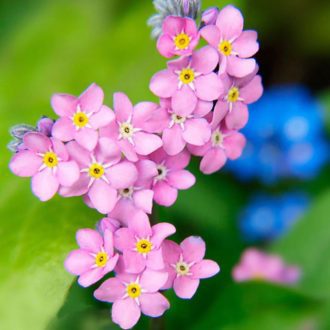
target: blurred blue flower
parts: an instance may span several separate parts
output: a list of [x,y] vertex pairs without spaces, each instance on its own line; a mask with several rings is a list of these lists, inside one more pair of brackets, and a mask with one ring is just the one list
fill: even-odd
[[228,162],[228,168],[241,179],[246,180],[258,177],[263,183],[271,184],[283,177],[295,177],[303,179],[313,178],[317,175],[324,164],[328,161],[329,145],[325,138],[323,114],[319,104],[303,86],[281,86],[267,90],[258,102],[250,106],[250,118],[248,124],[241,132],[247,136],[247,145],[241,158],[232,162]]
[[287,232],[306,211],[310,203],[309,199],[304,193],[288,193],[280,197],[275,197],[263,195],[258,195],[252,198],[249,203],[239,216],[239,224],[240,230],[246,242],[269,241],[275,239]]

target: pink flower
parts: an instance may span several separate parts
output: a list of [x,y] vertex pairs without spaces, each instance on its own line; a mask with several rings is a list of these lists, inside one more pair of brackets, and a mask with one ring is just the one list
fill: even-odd
[[287,266],[279,256],[273,255],[268,255],[253,248],[251,248],[244,251],[239,264],[234,267],[233,272],[233,277],[235,281],[239,282],[253,280],[263,280],[273,282],[290,284],[295,283],[299,280],[300,276],[300,272],[299,268],[292,266]]
[[168,206],[173,205],[177,198],[178,194],[178,190],[183,190],[188,189],[195,184],[195,177],[188,171],[183,169],[189,164],[190,159],[190,155],[186,150],[174,156],[168,156],[162,148],[153,153],[148,157],[157,164],[158,175],[154,178],[152,188],[154,192],[154,199],[159,205]]
[[198,101],[195,109],[193,113],[187,115],[183,115],[180,113],[175,113],[171,108],[170,99],[162,99],[161,103],[164,113],[161,115],[163,119],[163,132],[162,137],[164,150],[170,155],[175,155],[181,152],[186,147],[187,143],[198,146],[202,146],[210,139],[211,133],[211,128],[207,120],[203,118],[201,118],[211,111],[214,102]]
[[150,182],[157,174],[157,168],[155,163],[149,160],[145,159],[139,161],[135,163],[138,171],[138,177],[136,181],[132,185],[118,190],[118,200],[114,208],[109,215],[111,217],[119,220],[125,225],[127,225],[129,220],[131,219],[133,215],[141,210],[146,213],[151,214],[152,210],[153,202],[153,197],[154,193],[150,188]]
[[157,48],[161,55],[168,58],[172,57],[175,55],[183,56],[181,55],[190,55],[195,47],[197,46],[199,39],[199,35],[195,20],[187,17],[167,16],[163,23],[162,29],[163,33],[159,38],[157,44]]
[[120,228],[120,223],[118,220],[108,217],[101,219],[97,224],[97,230],[103,235],[107,229],[113,233],[118,229]]
[[162,243],[165,238],[175,233],[175,227],[168,223],[159,223],[151,227],[149,221],[148,216],[141,211],[134,215],[128,223],[128,228],[121,228],[115,232],[115,246],[119,251],[123,252],[123,259],[125,267],[125,271],[129,273],[141,273],[146,267],[155,270],[160,270],[164,268],[161,246]]
[[163,254],[166,265],[166,269],[169,275],[166,284],[161,288],[164,289],[173,288],[177,296],[183,299],[189,299],[193,297],[199,285],[201,279],[212,277],[220,271],[219,265],[215,262],[211,260],[203,259],[205,254],[205,242],[199,237],[191,236],[187,238],[179,245],[174,242],[167,240],[163,242]]
[[202,19],[201,17],[202,22],[206,25],[214,25],[216,22],[219,11],[217,7],[210,7],[202,13]]
[[111,278],[105,281],[94,293],[95,298],[101,301],[113,303],[112,310],[112,318],[113,322],[119,325],[123,329],[130,329],[137,323],[142,313],[151,317],[160,317],[170,306],[169,302],[162,294],[158,292],[167,280],[167,273],[147,269],[142,274],[136,275],[124,273],[117,274],[115,278]]
[[168,69],[156,73],[151,80],[150,85],[151,91],[160,98],[172,98],[172,103],[171,107],[176,114],[184,116],[190,115],[196,107],[198,99],[205,101],[212,101],[217,99],[222,92],[222,84],[220,79],[217,74],[213,72],[218,63],[218,53],[211,47],[207,46],[193,53],[191,57],[183,57],[177,60],[168,62]]
[[202,156],[202,160],[200,164],[200,170],[205,174],[211,174],[221,169],[225,164],[228,158],[234,160],[240,157],[245,146],[246,142],[244,135],[234,130],[228,130],[224,125],[213,123],[212,130],[212,135],[210,139],[204,146],[200,147],[189,145],[188,148],[190,152],[194,155],[198,156]]
[[114,119],[114,114],[109,108],[103,105],[104,94],[101,88],[95,84],[93,84],[79,97],[63,94],[55,94],[51,99],[52,106],[56,114],[60,116],[60,117],[53,126],[52,135],[60,140],[64,142],[75,140],[82,146],[90,151],[94,149],[98,140],[98,129],[107,125]]
[[10,163],[10,168],[13,173],[22,177],[32,177],[32,192],[42,201],[46,201],[52,198],[56,193],[61,185],[67,187],[71,186],[79,179],[79,168],[76,162],[69,160],[69,155],[66,148],[62,142],[54,138],[49,138],[42,134],[37,132],[31,132],[24,135],[23,142],[26,149],[21,151],[14,155]]
[[82,287],[87,287],[97,282],[116,267],[118,259],[118,254],[114,254],[113,239],[113,233],[108,230],[104,231],[104,238],[97,231],[90,229],[82,229],[77,232],[76,238],[80,249],[72,251],[65,260],[65,267],[67,271],[75,275],[79,276],[78,282]]
[[107,214],[113,209],[117,201],[117,189],[122,189],[133,184],[136,180],[138,175],[136,167],[131,163],[127,161],[121,161],[121,155],[116,143],[109,139],[104,137],[99,139],[99,142],[95,150],[91,153],[82,147],[75,141],[70,142],[66,145],[71,156],[80,165],[80,178],[74,185],[67,189],[62,188],[59,193],[65,197],[87,195],[90,200],[89,206],[95,207],[100,213]]
[[101,135],[105,136],[117,141],[118,146],[128,160],[136,162],[139,158],[139,155],[145,156],[148,155],[162,146],[162,141],[160,137],[150,132],[150,126],[148,120],[151,118],[159,106],[157,104],[150,102],[142,102],[133,107],[132,103],[124,93],[115,93],[114,98],[115,120],[109,125],[101,131]]
[[244,127],[248,121],[249,114],[247,105],[256,102],[261,97],[263,90],[262,81],[260,75],[256,75],[256,71],[245,78],[234,78],[224,75],[222,77],[225,89],[223,94],[220,97],[214,109],[214,120],[219,122],[225,117],[226,126],[230,129],[240,129]]
[[257,33],[251,30],[243,31],[243,17],[240,11],[231,5],[228,5],[219,12],[215,25],[207,25],[200,32],[202,37],[211,45],[218,50],[220,58],[220,74],[226,72],[230,75],[237,77],[243,77],[253,72],[257,62],[249,57],[253,56],[258,51],[259,47],[257,40]]

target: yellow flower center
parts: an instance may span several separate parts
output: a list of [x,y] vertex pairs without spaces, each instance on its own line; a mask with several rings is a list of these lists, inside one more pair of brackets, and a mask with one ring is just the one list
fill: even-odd
[[186,121],[186,117],[175,114],[172,114],[172,119],[175,124],[181,124],[185,122]]
[[101,178],[104,174],[105,171],[103,166],[97,163],[93,163],[89,168],[88,172],[90,177],[97,179]]
[[100,268],[105,266],[108,260],[108,255],[104,252],[100,252],[96,255],[95,260],[95,262],[98,267],[100,267]]
[[228,92],[227,98],[228,102],[229,102],[233,103],[237,101],[240,95],[239,90],[237,87],[232,87]]
[[76,112],[73,117],[73,122],[76,127],[81,128],[85,127],[88,124],[89,120],[88,116],[83,112]]
[[177,49],[183,50],[188,48],[190,43],[191,38],[186,34],[184,33],[179,33],[174,39],[174,43]]
[[217,130],[213,132],[212,137],[212,142],[213,146],[218,146],[222,145],[224,137],[223,137],[222,133],[218,130]]
[[56,167],[58,164],[58,160],[57,155],[53,152],[49,151],[51,152],[46,152],[43,157],[43,161],[46,166],[50,168]]
[[152,243],[148,240],[144,239],[140,239],[136,244],[137,253],[138,251],[141,254],[146,254],[150,252],[152,248]]
[[232,44],[228,41],[225,40],[225,41],[220,42],[219,47],[218,45],[219,52],[226,56],[230,56],[232,53]]
[[189,84],[193,82],[195,78],[195,74],[193,70],[188,68],[184,68],[186,69],[182,69],[179,76],[180,80],[183,84]]
[[188,274],[190,269],[188,264],[187,264],[184,262],[181,261],[177,263],[175,268],[177,273],[178,274],[182,276],[186,275]]
[[139,297],[141,294],[141,286],[139,284],[135,283],[129,283],[126,288],[128,296],[134,299]]

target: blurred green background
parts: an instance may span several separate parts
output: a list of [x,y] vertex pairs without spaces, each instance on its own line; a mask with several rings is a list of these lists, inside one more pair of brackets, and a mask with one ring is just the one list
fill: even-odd
[[[67,200],[56,198],[47,203],[40,203],[30,192],[29,181],[14,177],[8,170],[10,155],[5,146],[9,141],[8,128],[14,124],[23,122],[34,124],[41,115],[53,116],[49,101],[53,92],[65,92],[78,95],[93,81],[105,88],[106,104],[112,106],[112,92],[125,91],[133,101],[156,100],[147,89],[151,75],[165,66],[165,61],[157,52],[145,20],[153,13],[152,1],[147,0],[24,0],[1,0],[0,5],[0,142],[0,329],[7,330],[71,329],[84,330],[118,329],[111,322],[109,315],[110,305],[98,303],[92,297],[93,288],[89,290],[78,287],[72,277],[62,268],[66,253],[75,247],[74,234],[78,228],[93,227],[100,216],[83,204],[79,198]],[[243,185],[226,172],[207,177],[198,174],[198,163],[193,163],[190,168],[198,177],[197,184],[188,191],[180,193],[177,203],[169,209],[158,208],[159,219],[174,223],[178,228],[177,241],[189,235],[201,235],[208,244],[207,257],[218,261],[223,269],[220,275],[202,283],[198,292],[191,301],[181,301],[170,292],[169,297],[172,307],[166,314],[163,321],[152,325],[169,329],[190,329],[299,330],[330,329],[330,204],[329,167],[322,172],[317,180],[308,183],[286,182],[274,189],[286,191],[289,187],[302,187],[313,195],[313,205],[307,216],[287,235],[269,247],[270,251],[280,253],[287,262],[301,265],[304,277],[297,287],[289,289],[281,286],[261,283],[234,284],[229,274],[245,246],[239,236],[236,224],[237,210],[244,205],[251,193],[259,188],[257,183]],[[292,0],[288,1],[240,0],[231,2],[241,8],[246,18],[246,27],[258,29],[261,47],[258,59],[266,86],[286,82],[300,82],[305,84],[324,100],[329,119],[330,97],[329,83],[330,41],[330,2],[326,0]],[[204,0],[203,8],[213,5],[220,7],[230,2],[216,0]],[[150,325],[150,320],[144,317],[135,329],[147,329]]]

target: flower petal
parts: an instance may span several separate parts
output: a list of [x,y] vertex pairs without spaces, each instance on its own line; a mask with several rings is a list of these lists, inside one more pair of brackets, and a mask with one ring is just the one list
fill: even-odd
[[185,116],[190,115],[194,110],[197,104],[197,98],[195,94],[190,87],[186,86],[184,86],[179,90],[175,91],[171,102],[174,113],[178,115]]
[[201,29],[201,35],[209,44],[217,49],[221,38],[220,32],[217,26],[213,25],[207,25]]
[[87,113],[95,112],[99,111],[103,103],[104,95],[103,90],[97,84],[93,83],[88,88],[79,98],[79,102],[82,110]]
[[240,97],[244,98],[244,103],[249,104],[255,102],[262,96],[263,90],[262,80],[260,75],[257,75],[245,86],[240,89]]
[[243,31],[241,35],[233,42],[233,47],[234,51],[238,53],[239,57],[243,58],[247,58],[252,56],[256,54],[258,52],[259,48],[259,44],[257,41],[257,32],[255,31],[250,30],[246,31]]
[[183,258],[187,263],[201,261],[204,257],[206,248],[204,240],[200,237],[196,236],[190,236],[181,242],[180,247],[182,248]]
[[188,151],[185,150],[174,156],[171,156],[166,159],[166,166],[172,170],[179,170],[184,168],[189,165],[190,159],[190,155]]
[[117,249],[120,251],[122,251],[126,249],[130,249],[134,248],[135,240],[135,238],[132,232],[127,228],[119,228],[115,233],[114,240],[116,249]]
[[25,134],[23,138],[24,145],[30,150],[35,152],[36,153],[44,153],[48,151],[52,147],[51,140],[46,136],[40,133],[36,132],[32,132]]
[[42,201],[46,201],[50,199],[55,195],[58,190],[59,186],[58,180],[56,178],[53,174],[51,169],[50,168],[46,168],[32,177],[32,190],[35,195]]
[[74,137],[77,142],[83,147],[89,151],[91,151],[96,147],[98,140],[98,132],[91,128],[86,127],[76,132]]
[[124,122],[128,121],[128,120],[133,113],[133,106],[130,100],[126,94],[118,92],[114,94],[114,107],[116,115],[117,120],[120,122]]
[[78,103],[78,99],[75,97],[71,95],[65,94],[54,94],[51,99],[51,105],[55,112],[55,113],[61,117],[67,117],[72,116],[76,109]]
[[80,275],[90,270],[95,263],[95,259],[86,251],[79,249],[80,250],[75,250],[71,252],[70,252],[65,261],[64,265],[67,271],[75,275]]
[[88,229],[81,229],[77,231],[76,238],[77,242],[81,249],[93,252],[93,253],[97,253],[101,251],[103,244],[103,240],[101,234],[95,230],[86,228]]
[[90,118],[89,122],[91,126],[95,129],[100,129],[98,128],[104,127],[108,125],[115,119],[115,115],[113,111],[108,107],[104,105],[103,105],[100,110],[93,114]]
[[111,186],[112,186],[117,189],[122,189],[133,186],[135,181],[136,181],[138,174],[136,167],[132,163],[125,161],[110,167],[110,168],[107,173],[107,176],[110,182]]
[[186,23],[185,19],[181,17],[173,16],[167,16],[163,23],[162,27],[163,33],[168,34],[172,36],[174,36],[180,33],[184,30]]
[[217,274],[220,270],[220,269],[219,265],[215,262],[211,260],[203,260],[192,266],[190,270],[192,274],[192,278],[197,279],[202,279],[211,277]]
[[142,189],[144,190],[139,190],[134,193],[133,195],[133,199],[136,207],[142,210],[147,213],[151,214],[152,210],[153,202],[153,191],[149,189]]
[[34,152],[28,150],[24,150],[15,154],[12,158],[10,162],[9,166],[12,172],[16,175],[22,177],[30,177],[37,173],[42,164],[42,158],[37,156]]
[[209,46],[206,46],[194,52],[192,56],[192,68],[197,72],[203,74],[207,74],[211,72],[215,69],[218,64],[219,60],[219,56],[217,51],[213,48]]
[[220,96],[223,92],[223,86],[221,81],[219,77],[216,73],[213,72],[208,74],[197,77],[195,81],[196,90],[196,94],[199,99],[206,101],[213,101],[219,98]]
[[161,293],[157,292],[158,293],[148,293],[142,294],[140,298],[141,308],[142,313],[149,316],[154,317],[159,317],[164,314],[164,312],[168,309],[169,309],[170,305],[168,301]]
[[82,287],[88,287],[97,282],[105,275],[104,273],[104,269],[102,268],[95,268],[85,273],[84,273],[79,277],[78,282]]
[[71,119],[70,119],[66,117],[62,117],[57,120],[54,124],[52,128],[52,136],[60,140],[61,141],[66,142],[70,141],[74,139],[75,132],[76,132]]
[[147,215],[144,212],[140,211],[132,218],[128,225],[129,229],[133,231],[138,238],[146,238],[151,236],[152,232],[149,219]]
[[196,292],[199,285],[199,280],[197,279],[193,279],[187,276],[180,276],[182,277],[177,277],[174,281],[173,288],[177,296],[183,299],[191,299],[194,295]]
[[146,265],[146,260],[143,256],[143,255],[135,251],[129,250],[124,250],[123,253],[124,262],[125,266],[125,271],[129,273],[138,274],[142,272],[145,269]]
[[116,300],[113,305],[112,308],[112,318],[113,322],[117,324],[123,329],[131,329],[138,321],[141,315],[141,313],[140,309],[134,300],[130,298],[125,299],[121,300]]
[[168,276],[166,272],[162,271],[158,271],[149,269],[146,269],[141,276],[140,281],[141,287],[147,291],[145,292],[151,293],[159,291],[160,288],[164,285],[167,280]]
[[152,78],[150,84],[150,90],[156,95],[163,98],[167,98],[172,97],[172,96],[176,90],[178,85],[178,79],[176,75],[169,70],[164,70],[155,74]]
[[231,40],[237,38],[242,33],[244,21],[241,13],[238,9],[231,5],[227,5],[229,6],[224,7],[219,13],[217,18],[216,25],[219,29],[221,32],[221,36],[225,40]]
[[251,59],[243,59],[236,56],[229,56],[228,58],[227,67],[227,71],[229,75],[236,77],[241,78],[250,74],[254,71],[256,67],[256,63],[255,59],[249,58]]
[[101,285],[98,289],[94,291],[94,297],[98,300],[105,302],[113,303],[117,300],[122,298],[125,294],[125,287],[122,283],[118,278],[110,278],[101,284]]
[[232,111],[230,111],[226,116],[226,120],[225,118],[227,128],[229,129],[238,130],[242,128],[247,124],[249,116],[248,109],[246,105],[241,102],[238,102],[234,104]]
[[57,169],[56,176],[61,186],[62,185],[68,187],[72,186],[79,178],[80,176],[80,171],[78,166],[76,162],[72,161],[68,161],[70,162],[60,162],[57,167]]
[[161,248],[159,249],[154,249],[148,253],[146,260],[146,267],[147,269],[158,270],[164,270],[165,265],[163,259],[162,250]]
[[228,158],[234,160],[240,157],[244,148],[246,144],[246,139],[243,134],[236,132],[233,133],[228,135],[224,140],[224,145],[226,154]]
[[185,124],[185,128],[182,134],[183,138],[186,142],[191,144],[200,146],[206,143],[210,139],[211,135],[211,129],[209,124],[205,119],[201,118],[197,119],[193,119],[187,120]]
[[216,172],[222,168],[225,164],[227,160],[226,154],[225,153],[222,149],[218,148],[211,148],[204,156],[200,164],[200,169],[202,173],[207,174],[211,174]]
[[173,39],[168,34],[164,34],[160,36],[157,41],[157,48],[160,54],[165,57],[167,58],[171,58],[175,53],[175,49]]
[[173,187],[181,190],[188,189],[194,185],[196,181],[196,179],[194,175],[188,171],[186,170],[179,170],[177,171],[171,171],[167,176],[168,183]]
[[163,140],[163,147],[166,152],[170,155],[176,155],[180,153],[184,148],[186,144],[186,143],[182,137],[182,130],[180,126],[176,125],[175,125],[171,128],[166,128],[163,132],[162,138]]
[[138,132],[134,134],[133,140],[135,144],[135,149],[138,154],[146,156],[153,152],[162,146],[163,143],[161,138],[158,136],[154,134],[146,133],[142,132]]
[[154,191],[154,200],[160,205],[166,206],[170,206],[174,204],[177,198],[178,193],[177,189],[174,188],[170,186],[165,182],[160,181],[155,185],[153,189]]
[[159,223],[153,226],[152,227],[152,242],[155,247],[158,248],[160,247],[164,240],[164,239],[173,234],[176,232],[176,229],[172,224],[168,223]]

